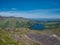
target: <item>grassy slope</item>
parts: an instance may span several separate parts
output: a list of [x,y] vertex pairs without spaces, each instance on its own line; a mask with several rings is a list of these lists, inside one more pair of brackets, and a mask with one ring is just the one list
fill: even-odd
[[[25,28],[20,28],[22,29],[16,30],[9,32],[8,31],[4,29],[0,29],[0,45],[29,45],[27,44],[32,45],[40,45],[40,44],[33,42],[24,37],[27,33],[29,33],[30,30],[26,30]],[[23,39],[20,40],[16,39],[14,36],[14,35],[17,35]],[[16,37],[17,37],[18,36],[16,36]],[[21,42],[21,40],[22,40],[22,41]]]
[[[56,28],[56,29],[45,29],[44,31],[39,31],[39,30],[30,30],[31,29],[25,28],[26,27],[26,25],[29,26],[35,24],[35,23],[40,23],[40,22],[36,22],[36,21],[31,21],[26,19],[17,18],[16,20],[15,18],[8,18],[0,21],[0,25],[8,25],[8,27],[15,28],[16,25],[16,21],[19,21],[21,24],[20,25],[24,23],[24,25],[25,27],[22,27],[18,29],[17,27],[14,31],[9,32],[2,28],[2,29],[0,29],[0,43],[1,45],[29,45],[30,44],[30,45],[41,45],[36,43],[35,43],[27,39],[24,36],[29,33],[36,33],[36,34],[42,34],[43,33],[43,34],[45,33],[45,34],[55,34],[57,35],[60,36],[60,28]],[[14,39],[12,38],[13,37],[13,35],[18,35],[19,37],[22,37],[23,40],[22,41],[19,41],[19,40],[15,40],[15,38]],[[43,23],[45,25],[47,26],[50,25],[51,23]],[[7,20],[9,23],[6,24]],[[29,23],[27,24],[27,22]],[[54,24],[55,22],[53,23]],[[42,22],[41,22],[42,23]],[[4,26],[3,26],[4,27]]]

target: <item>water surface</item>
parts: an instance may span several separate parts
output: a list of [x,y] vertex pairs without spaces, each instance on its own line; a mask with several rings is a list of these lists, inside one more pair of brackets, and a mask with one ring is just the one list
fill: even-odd
[[30,29],[35,30],[43,30],[45,28],[43,24],[36,24],[30,27],[32,28]]

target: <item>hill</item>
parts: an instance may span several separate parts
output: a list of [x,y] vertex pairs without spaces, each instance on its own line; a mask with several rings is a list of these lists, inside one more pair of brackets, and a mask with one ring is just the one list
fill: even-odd
[[[1,45],[42,45],[42,43],[45,43],[46,44],[45,42],[43,42],[41,43],[41,39],[38,44],[38,42],[36,42],[36,40],[38,41],[38,39],[37,39],[39,37],[39,35],[41,35],[41,37],[47,37],[42,35],[47,35],[48,36],[48,38],[50,38],[48,35],[57,35],[59,39],[60,38],[60,22],[59,21],[48,21],[47,23],[46,21],[38,21],[39,20],[27,19],[27,18],[22,18],[22,17],[13,17],[11,16],[11,17],[3,17],[3,16],[0,16],[0,43]],[[33,27],[35,25],[36,28],[36,24],[40,25],[40,27],[37,29],[35,28],[35,29],[33,29],[31,27]],[[44,26],[43,30],[40,29],[38,29],[41,28],[41,25],[42,25],[42,28]],[[30,39],[27,39],[26,34]],[[33,37],[33,39],[31,38],[30,37]],[[35,37],[34,35],[36,35]],[[49,39],[48,41],[50,41]],[[31,34],[33,34],[31,35]],[[47,34],[49,34],[47,35]],[[45,40],[45,38],[44,39]],[[53,40],[53,38],[52,39]],[[30,36],[29,36],[30,35]],[[33,36],[32,35],[33,35]],[[37,38],[36,38],[37,37]],[[40,39],[40,38],[39,38]],[[31,40],[30,40],[31,39]],[[33,40],[33,41],[32,41]]]

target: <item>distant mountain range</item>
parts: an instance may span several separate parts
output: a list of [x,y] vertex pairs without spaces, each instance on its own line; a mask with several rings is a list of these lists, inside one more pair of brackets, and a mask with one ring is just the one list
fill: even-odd
[[31,20],[42,21],[48,22],[51,21],[59,21],[60,23],[60,19],[48,18],[36,18]]
[[52,21],[56,21],[60,22],[60,19],[52,18],[30,18],[32,19],[28,18],[18,17],[10,16],[8,17],[4,16],[0,16],[0,21],[1,19],[10,18],[21,19],[27,20],[38,21],[43,21],[47,22]]

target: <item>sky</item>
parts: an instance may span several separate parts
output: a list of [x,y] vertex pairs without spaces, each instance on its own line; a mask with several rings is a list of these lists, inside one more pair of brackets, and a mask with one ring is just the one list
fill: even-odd
[[18,17],[31,18],[56,18],[60,19],[60,0],[0,0],[0,16],[13,16]]

